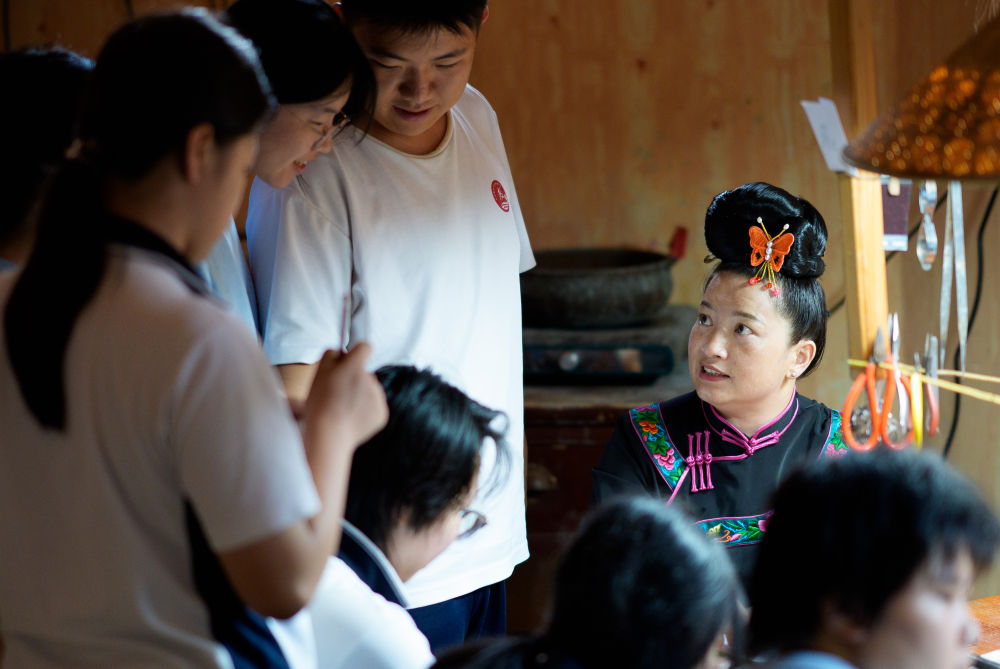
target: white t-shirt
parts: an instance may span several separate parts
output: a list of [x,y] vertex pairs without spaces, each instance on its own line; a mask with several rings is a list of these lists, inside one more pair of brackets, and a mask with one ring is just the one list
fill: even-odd
[[[427,669],[435,660],[428,642],[404,608],[376,593],[343,561],[335,557],[330,559],[307,611],[311,616],[315,633],[319,669]],[[371,559],[381,564],[385,573],[397,590],[401,590],[403,584],[386,558],[372,542],[345,521],[345,533],[351,532],[367,551]]]
[[[317,362],[325,348],[340,348],[345,310],[350,318],[346,345],[365,340],[373,344],[372,369],[388,364],[410,364],[434,371],[484,405],[504,411],[510,418],[508,437],[512,466],[500,489],[474,503],[488,518],[488,526],[466,541],[457,542],[407,583],[407,592],[414,606],[434,604],[503,580],[528,556],[525,528],[523,477],[523,389],[519,274],[535,264],[494,111],[477,91],[469,86],[449,114],[447,136],[433,153],[421,156],[405,154],[351,127],[336,138],[331,153],[320,158],[289,186],[279,191],[256,179],[251,189],[247,227],[251,265],[256,287],[264,349],[273,364]],[[481,490],[490,479],[485,469],[480,476]]]
[[[178,273],[179,265],[159,254],[118,246],[113,249],[104,281],[75,324],[66,353],[67,432],[41,428],[23,402],[4,350],[0,354],[0,603],[7,667],[101,666],[232,667],[230,652],[213,638],[207,606],[195,590],[199,565],[191,565],[195,535],[186,527],[185,504],[190,503],[212,552],[232,549],[263,539],[318,511],[320,506],[295,423],[279,390],[279,382],[247,328],[211,300],[194,295]],[[16,275],[0,276],[0,305],[5,304]]]
[[235,223],[232,219],[229,225],[204,261],[195,267],[198,272],[205,281],[208,288],[216,297],[223,301],[234,314],[238,316],[253,333],[257,335],[257,311],[255,293]]

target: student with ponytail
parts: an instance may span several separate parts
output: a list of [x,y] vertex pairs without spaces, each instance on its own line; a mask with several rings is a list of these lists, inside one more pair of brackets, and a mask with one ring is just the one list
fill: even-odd
[[85,101],[79,140],[42,201],[37,241],[23,271],[0,275],[0,421],[5,433],[0,449],[0,606],[8,666],[287,666],[261,615],[290,617],[306,603],[339,536],[347,477],[354,448],[383,424],[387,413],[380,385],[364,369],[365,345],[340,359],[328,353],[305,406],[303,438],[254,336],[234,317],[221,310],[192,266],[206,256],[230,220],[255,160],[258,132],[275,107],[251,43],[200,9],[141,18],[114,32],[100,53]]
[[58,47],[48,48],[27,48],[0,53],[0,87],[7,102],[0,107],[0,153],[5,159],[0,164],[0,202],[4,202],[4,210],[0,220],[0,271],[17,268],[27,257],[34,239],[34,208],[44,184],[55,168],[60,164],[76,130],[76,118],[84,85],[93,66],[92,61],[73,52]]
[[706,212],[705,237],[716,266],[708,278],[697,318],[689,335],[688,360],[695,391],[676,398],[631,410],[622,416],[593,475],[592,496],[596,501],[620,491],[646,491],[671,502],[680,502],[707,535],[724,545],[745,584],[770,515],[768,498],[786,474],[802,462],[845,452],[839,413],[797,393],[796,381],[816,368],[825,347],[827,315],[824,292],[818,280],[823,272],[827,233],[821,214],[808,202],[774,186],[757,181],[717,195]]

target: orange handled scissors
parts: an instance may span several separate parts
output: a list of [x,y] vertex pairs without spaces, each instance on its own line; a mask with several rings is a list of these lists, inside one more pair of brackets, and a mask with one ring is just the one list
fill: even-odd
[[[846,398],[843,410],[843,426],[845,442],[853,449],[867,451],[875,447],[880,440],[892,449],[902,449],[913,440],[913,425],[901,441],[895,442],[891,437],[890,413],[894,403],[899,405],[899,426],[901,431],[906,429],[908,408],[911,397],[910,379],[900,374],[895,364],[899,341],[898,315],[890,319],[889,328],[893,351],[887,354],[882,329],[878,331],[871,356],[864,370],[855,380]],[[865,420],[866,411],[870,421],[871,428],[867,438],[861,443],[854,436],[851,424]],[[882,361],[894,366],[886,372],[884,396],[879,400],[877,388],[877,377],[879,365]],[[863,388],[867,391],[868,408],[855,410],[854,406]]]

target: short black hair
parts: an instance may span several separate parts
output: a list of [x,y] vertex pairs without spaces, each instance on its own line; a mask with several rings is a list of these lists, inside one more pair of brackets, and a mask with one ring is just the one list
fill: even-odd
[[556,577],[554,608],[548,630],[539,636],[526,639],[485,642],[481,640],[442,655],[435,667],[475,669],[593,668],[638,669],[648,667],[691,669],[700,663],[719,634],[738,624],[737,605],[740,589],[735,570],[721,546],[709,541],[681,511],[649,496],[627,495],[612,498],[590,511],[561,558]]
[[483,14],[488,4],[487,0],[438,0],[431,2],[415,2],[411,0],[342,0],[341,4],[346,22],[352,26],[362,22],[368,22],[381,28],[400,31],[404,33],[424,33],[443,27],[454,33],[461,33],[463,26],[477,33],[481,24]]
[[719,545],[709,541],[684,514],[654,498],[639,496],[613,499],[590,513],[562,558],[556,576],[554,611],[547,635],[553,649],[564,652],[586,667],[659,667],[679,669],[693,667],[706,655],[713,641],[735,621],[739,588],[734,568]]
[[4,93],[6,102],[0,106],[0,170],[0,199],[4,204],[4,213],[0,218],[0,242],[16,236],[27,220],[31,209],[41,194],[41,186],[61,162],[76,133],[79,110],[88,75],[93,68],[93,61],[68,50],[56,47],[51,49],[31,48],[0,53],[0,88]]
[[818,364],[824,354],[828,316],[825,294],[818,280],[825,270],[823,258],[827,242],[827,229],[822,216],[809,202],[778,187],[762,182],[752,182],[718,194],[708,207],[705,220],[705,237],[709,251],[720,260],[707,281],[722,272],[730,272],[751,278],[759,269],[750,264],[752,250],[749,241],[749,228],[759,226],[756,219],[760,217],[768,233],[778,235],[786,224],[795,239],[776,278],[779,289],[778,310],[791,323],[791,344],[810,339],[816,344],[816,355],[801,376],[807,376]]
[[773,510],[749,587],[752,612],[749,629],[752,652],[804,650],[820,630],[822,609],[827,604],[864,626],[875,621],[889,602],[928,560],[936,556],[952,559],[959,551],[968,550],[978,572],[992,563],[1000,537],[1000,523],[971,483],[935,454],[881,450],[870,453],[854,453],[842,458],[824,460],[792,474],[775,492]]
[[[386,366],[375,372],[385,391],[389,412],[388,424],[355,451],[350,476],[345,517],[385,552],[389,532],[404,516],[411,530],[419,531],[428,527],[465,497],[479,470],[484,443],[488,438],[496,444],[495,478],[505,476],[509,457],[504,437],[506,426],[502,413],[484,406],[431,372],[410,366]],[[480,482],[487,491],[491,482]]]
[[336,93],[346,82],[351,81],[351,95],[344,110],[349,116],[358,117],[370,113],[374,98],[375,85],[370,65],[348,29],[330,5],[322,0],[237,0],[223,14],[224,20],[253,42],[276,98],[280,104],[314,103]]

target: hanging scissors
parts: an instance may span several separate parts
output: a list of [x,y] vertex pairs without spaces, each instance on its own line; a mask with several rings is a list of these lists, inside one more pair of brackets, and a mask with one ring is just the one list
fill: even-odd
[[[939,425],[938,387],[932,382],[937,381],[938,341],[936,336],[927,334],[925,338],[925,346],[923,354],[914,353],[914,370],[910,381],[911,387],[913,438],[914,444],[918,449],[922,446],[925,427],[929,437],[937,433]],[[923,410],[924,388],[926,388],[926,399],[927,411],[926,422]],[[924,384],[922,378],[928,379],[928,383]]]
[[[922,361],[924,369],[924,375],[929,379],[937,382],[938,376],[939,343],[937,336],[927,334],[925,338],[925,348]],[[927,425],[927,436],[933,436],[938,432],[939,422],[939,391],[938,386],[929,382],[926,386],[927,396],[927,404],[929,411],[929,421]]]
[[[851,448],[863,451],[872,450],[880,440],[892,449],[902,449],[913,440],[913,427],[906,433],[908,408],[910,404],[911,392],[909,378],[901,375],[895,364],[899,349],[899,334],[898,315],[893,315],[888,325],[891,350],[886,352],[884,333],[880,327],[876,337],[872,354],[864,370],[855,380],[846,398],[843,411],[844,421],[844,439]],[[858,425],[869,422],[870,430],[866,439],[858,443],[853,434],[852,425]],[[854,405],[863,388],[867,391],[868,407],[855,410]],[[879,365],[884,362],[893,366],[887,371],[885,381],[877,381]],[[892,421],[891,410],[898,397],[900,409],[898,420]],[[884,396],[879,399],[877,387],[881,383],[885,384]],[[896,439],[900,435],[906,435],[901,439]]]

